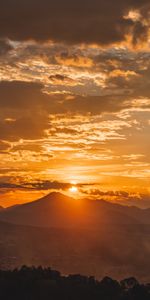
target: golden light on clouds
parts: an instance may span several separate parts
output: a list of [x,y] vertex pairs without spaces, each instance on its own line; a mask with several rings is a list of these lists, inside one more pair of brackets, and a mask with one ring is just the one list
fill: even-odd
[[[11,27],[6,24],[6,29],[0,38],[0,171],[0,190],[3,200],[0,204],[4,204],[5,194],[8,202],[16,197],[16,203],[20,203],[19,194],[24,194],[23,200],[30,194],[32,199],[54,190],[85,196],[88,192],[96,190],[105,191],[122,191],[130,195],[138,193],[147,197],[144,203],[150,202],[149,197],[150,141],[149,137],[150,129],[150,93],[149,89],[150,73],[149,27],[149,16],[150,6],[144,1],[131,5],[126,1],[118,1],[116,6],[111,0],[107,8],[102,0],[93,2],[89,2],[89,14],[87,19],[86,8],[80,3],[81,16],[78,14],[78,25],[76,11],[72,10],[71,1],[68,8],[64,5],[61,10],[62,18],[60,23],[60,15],[51,1],[47,1],[46,10],[40,13],[45,14],[46,11],[52,14],[47,20],[47,14],[41,17],[40,32],[35,30],[39,27],[39,20],[34,10],[31,14],[33,19],[28,18],[28,24],[22,29],[14,23],[16,11],[12,12],[13,18],[9,20]],[[8,19],[5,15],[8,8],[1,11],[3,21]],[[56,15],[56,26],[51,22]],[[63,26],[68,23],[68,30]],[[90,7],[93,11],[90,17]],[[9,193],[13,190],[13,194]]]
[[141,15],[139,11],[140,10],[130,10],[127,15],[124,16],[125,19],[130,19],[134,21],[135,22],[140,20],[141,19]]

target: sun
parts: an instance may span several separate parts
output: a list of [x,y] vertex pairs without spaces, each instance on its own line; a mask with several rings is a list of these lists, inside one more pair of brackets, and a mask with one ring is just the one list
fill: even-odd
[[73,186],[69,188],[69,191],[72,193],[77,193],[78,192],[78,188],[75,186]]
[[77,181],[75,180],[73,180],[69,183],[72,184],[74,186],[78,185],[77,184]]

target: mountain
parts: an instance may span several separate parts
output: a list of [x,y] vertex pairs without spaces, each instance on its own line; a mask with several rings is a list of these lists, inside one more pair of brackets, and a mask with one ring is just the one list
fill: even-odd
[[81,200],[76,200],[59,193],[52,193],[42,198],[33,202],[4,209],[0,212],[0,268],[11,268],[18,267],[25,264],[39,266],[37,265],[49,266],[60,270],[63,274],[78,273],[88,275],[93,275],[99,278],[108,275],[119,279],[124,277],[135,276],[141,280],[150,281],[149,273],[150,265],[149,255],[150,251],[150,237],[149,210],[144,210],[133,207],[127,207],[98,200],[98,201],[85,199]]
[[144,210],[134,207],[128,207],[100,200],[78,199],[78,200],[71,198],[59,193],[51,193],[46,196],[36,201],[2,210],[0,213],[0,220],[6,221],[10,223],[42,227],[67,228],[86,228],[88,229],[101,227],[103,223],[106,226],[112,225],[127,225],[131,224],[135,225],[146,224],[150,224],[150,209]]
[[4,210],[0,214],[0,219],[16,224],[29,225],[43,227],[83,227],[91,228],[91,227],[99,225],[102,223],[107,224],[142,224],[149,223],[149,217],[148,210],[142,210],[135,207],[127,207],[120,205],[114,204],[104,201],[99,200],[95,201],[84,199],[80,200],[76,200],[59,193],[52,193],[36,201],[18,206],[14,206]]

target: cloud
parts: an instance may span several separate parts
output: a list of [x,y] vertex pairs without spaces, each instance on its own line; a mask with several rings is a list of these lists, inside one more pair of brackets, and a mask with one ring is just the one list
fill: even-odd
[[148,48],[149,22],[150,5],[148,0],[84,0],[80,1],[68,0],[30,0],[25,1],[15,0],[6,0],[0,7],[0,75],[1,79],[0,84],[0,166],[1,170],[0,179],[3,180],[3,173],[11,177],[10,183],[18,183],[17,176],[28,182],[32,178],[33,182],[25,185],[25,189],[32,188],[33,193],[55,188],[65,189],[69,184],[62,184],[61,181],[69,182],[72,175],[82,181],[105,182],[110,192],[99,191],[99,197],[118,199],[122,198],[124,202],[132,201],[130,195],[120,192],[112,192],[111,189],[121,189],[138,190],[144,194],[149,188],[148,184],[149,172],[149,133],[150,91],[149,87],[150,69],[150,53]]
[[[26,42],[18,45],[11,53],[6,55],[1,61],[0,77],[4,80],[1,84],[1,94],[3,88],[6,95],[7,89],[7,85],[13,89],[13,95],[16,88],[16,92],[14,105],[27,105],[30,103],[26,99],[33,89],[32,105],[33,101],[38,103],[43,101],[38,98],[42,96],[44,103],[47,101],[48,97],[44,97],[42,91],[43,89],[48,92],[50,98],[50,93],[57,93],[58,97],[62,94],[61,98],[63,103],[64,98],[64,94],[78,95],[82,96],[107,96],[114,97],[114,95],[129,99],[132,97],[150,97],[149,88],[150,66],[149,60],[150,56],[148,51],[130,51],[125,48],[116,48],[102,49],[95,47],[70,46],[67,52],[67,46],[61,46],[60,44],[48,43],[44,45],[31,42]],[[24,97],[20,96],[20,89],[24,90]],[[84,66],[81,62],[81,57],[86,61]],[[15,79],[18,86],[18,97],[17,94],[17,87],[15,87]],[[51,107],[52,107],[54,96],[51,99]],[[6,81],[12,81],[12,83],[6,84]],[[1,102],[6,104],[2,98]],[[57,62],[58,57],[62,58]],[[16,104],[17,98],[19,98]]]
[[[85,96],[75,95],[73,96],[60,93],[56,94],[44,92],[44,85],[36,83],[16,81],[7,82],[3,80],[0,84],[0,106],[3,111],[8,114],[8,108],[9,110],[10,116],[5,116],[6,118],[10,117],[13,118],[15,114],[15,110],[21,114],[23,114],[23,117],[28,116],[28,117],[36,115],[42,118],[42,116],[45,117],[44,113],[48,115],[48,114],[53,113],[78,113],[85,114],[90,112],[94,114],[106,112],[112,112],[117,111],[125,107],[124,100],[125,102],[126,98],[119,95],[111,96]],[[15,122],[8,122],[10,126],[15,126]],[[18,122],[21,122],[21,115]]]
[[1,81],[0,84],[0,104],[1,108],[13,108],[13,109],[17,108],[21,108],[27,110],[33,106],[39,108],[42,106],[42,101],[44,100],[44,96],[41,92],[43,86],[40,84],[32,82],[14,81]]
[[[66,182],[53,181],[45,180],[36,180],[38,181],[28,182],[21,183],[16,184],[9,182],[0,182],[0,189],[5,189],[3,190],[10,189],[17,189],[32,190],[39,191],[56,190],[66,190],[70,188],[71,186],[71,184]],[[82,184],[81,184],[77,186],[82,186]],[[13,179],[11,178],[10,178],[11,180]]]
[[5,151],[6,151],[10,148],[10,144],[6,142],[2,141],[0,141],[0,155],[1,153],[5,153]]
[[141,42],[147,41],[148,37],[148,34],[149,26],[143,24],[139,21],[137,21],[135,26],[134,27],[132,41],[133,45],[136,45]]
[[42,40],[52,40],[70,43],[90,43],[109,44],[122,41],[128,33],[132,33],[134,42],[138,41],[146,30],[146,28],[142,24],[142,20],[138,20],[130,18],[123,18],[131,9],[138,9],[145,18],[146,16],[143,6],[148,4],[149,0],[116,0],[112,1],[98,0],[79,1],[67,0],[57,0],[53,1],[45,0],[28,0],[23,2],[19,0],[6,0],[0,8],[0,35],[2,38],[7,37],[14,40],[25,40],[29,39]]
[[14,122],[10,122],[0,121],[0,138],[5,140],[6,139],[13,141],[21,139],[30,139],[34,138],[35,139],[39,138],[43,136],[43,130],[46,128],[47,124],[46,120],[40,116],[41,115],[37,113],[33,116],[25,117],[18,117],[18,119]]
[[5,182],[7,183],[4,182],[0,182],[0,189],[13,189],[22,188],[21,185],[13,184],[14,183],[9,183]]
[[98,189],[91,189],[93,190],[85,191],[84,191],[86,194],[96,196],[100,196],[104,197],[102,196],[115,197],[119,197],[117,196],[122,197],[129,197],[129,193],[124,191],[102,191]]
[[135,192],[119,191],[120,190],[113,191],[109,190],[107,191],[103,191],[99,189],[94,189],[84,190],[83,188],[82,193],[83,193],[93,198],[109,201],[110,201],[124,205],[135,206],[142,208],[149,208],[150,206],[150,194],[134,193]]
[[41,191],[39,190],[49,190],[53,189],[58,190],[65,190],[69,189],[71,185],[68,183],[64,183],[56,181],[51,181],[47,180],[43,181],[41,180],[37,180],[39,181],[29,183],[25,183],[24,186],[24,187],[33,189]]
[[[62,114],[83,115],[102,115],[105,113],[113,113],[129,109],[135,106],[130,95],[122,94],[106,95],[99,96],[77,95],[64,94],[59,92],[57,94],[53,93],[48,93],[45,89],[44,85],[37,83],[14,81],[7,82],[3,80],[0,84],[0,139],[3,140],[16,141],[20,139],[37,139],[46,136],[46,132],[51,131],[52,127],[49,116],[52,115]],[[123,76],[117,75],[117,77],[110,77],[110,81],[113,82],[119,80],[119,84],[121,85],[119,77],[124,81],[126,81]],[[64,77],[59,75],[59,80],[64,81]],[[58,80],[58,76],[54,76],[54,80]],[[144,105],[142,101],[140,106]]]
[[49,78],[51,83],[55,85],[61,85],[65,86],[63,85],[68,85],[73,86],[71,85],[76,85],[76,83],[71,77],[60,74],[56,74],[54,75],[50,75]]
[[2,39],[1,41],[0,39],[0,56],[2,56],[6,54],[14,48],[10,45],[9,41],[5,40],[6,39]]
[[65,49],[65,51],[60,52],[58,56],[58,54],[55,55],[55,59],[57,63],[61,65],[61,64],[67,66],[71,67],[84,68],[88,68],[93,66],[93,62],[91,58],[85,56],[80,53],[81,51],[76,52],[78,53],[69,53],[70,52]]
[[42,86],[39,84],[20,82],[0,82],[0,106],[1,110],[0,115],[0,139],[13,141],[21,139],[34,139],[39,138],[43,136],[43,131],[47,128],[48,124],[48,114],[44,105],[44,101],[46,103],[48,97],[41,92]]

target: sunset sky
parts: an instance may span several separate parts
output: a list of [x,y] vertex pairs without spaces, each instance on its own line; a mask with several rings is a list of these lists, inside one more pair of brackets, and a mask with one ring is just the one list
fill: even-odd
[[77,197],[86,197],[104,199],[119,203],[144,207],[150,207],[150,4],[149,0],[80,0],[0,0],[0,151],[0,204],[4,207],[33,200],[54,190],[62,192]]

